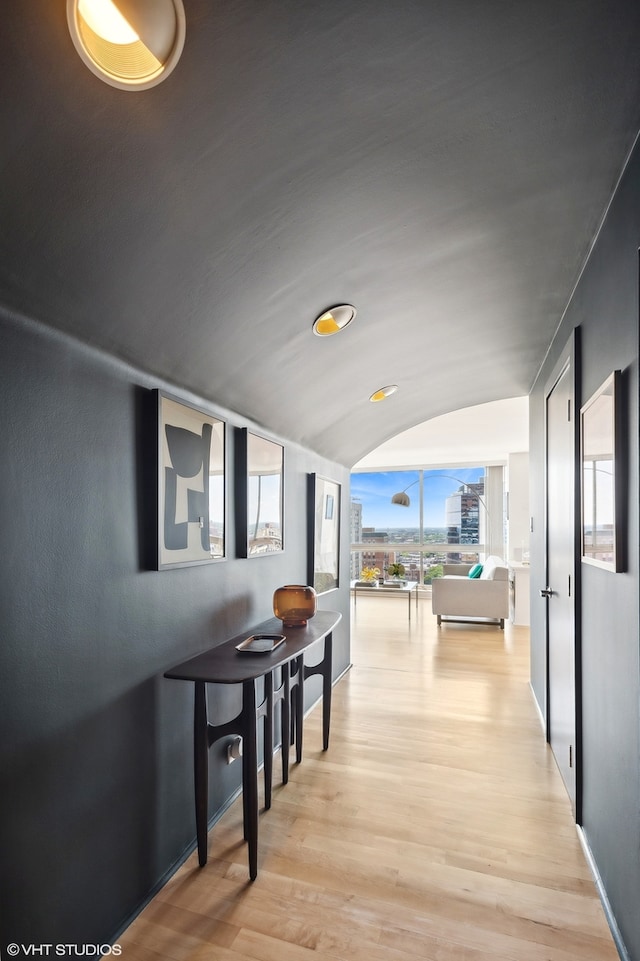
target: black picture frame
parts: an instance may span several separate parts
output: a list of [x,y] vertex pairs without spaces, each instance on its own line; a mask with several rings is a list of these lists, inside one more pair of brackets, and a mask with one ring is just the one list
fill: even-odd
[[319,595],[338,589],[340,581],[340,529],[341,507],[341,486],[338,482],[316,473],[310,473],[308,477],[308,499],[307,518],[308,540],[308,584],[314,587]]
[[204,409],[190,404],[170,394],[157,390],[158,441],[157,445],[158,477],[157,569],[162,570],[208,563],[224,560],[226,555],[226,423]]
[[236,550],[238,557],[247,558],[270,556],[284,551],[284,447],[277,442],[245,428],[237,428],[235,436],[235,466]]

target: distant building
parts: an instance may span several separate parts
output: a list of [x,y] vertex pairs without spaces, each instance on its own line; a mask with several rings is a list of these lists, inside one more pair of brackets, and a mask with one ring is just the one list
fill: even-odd
[[[457,545],[476,545],[482,542],[485,533],[481,529],[480,499],[484,493],[484,480],[479,482],[462,486],[447,498],[445,503],[446,523],[446,539],[448,544]],[[455,554],[449,553],[448,556],[451,561],[462,560],[462,554]]]
[[[379,568],[382,576],[387,565],[395,559],[395,552],[384,551],[379,548],[372,547],[362,552],[362,566]],[[362,543],[376,545],[389,543],[389,532],[378,531],[374,528],[362,528]]]
[[[350,507],[350,532],[351,544],[362,543],[362,503],[356,500],[351,500]],[[358,551],[353,551],[350,555],[350,579],[358,579],[363,565],[362,558],[362,552]]]

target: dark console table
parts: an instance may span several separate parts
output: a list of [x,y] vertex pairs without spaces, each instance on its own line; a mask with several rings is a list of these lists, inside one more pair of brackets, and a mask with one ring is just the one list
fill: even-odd
[[[249,874],[252,881],[257,875],[258,811],[258,780],[257,725],[260,718],[264,718],[264,760],[265,808],[270,807],[272,782],[274,704],[281,701],[282,776],[283,784],[288,780],[289,747],[295,742],[297,763],[302,760],[303,708],[303,687],[305,679],[315,674],[322,675],[323,709],[323,749],[327,750],[329,741],[332,671],[332,631],[342,618],[339,612],[320,611],[303,627],[284,628],[280,620],[272,618],[165,672],[166,678],[190,681],[195,683],[194,720],[194,752],[195,808],[199,862],[202,867],[207,860],[208,794],[208,749],[219,738],[236,735],[243,738],[242,764],[244,835],[248,843]],[[206,683],[242,685],[242,705],[240,713],[228,722],[213,725],[207,719]],[[258,633],[284,634],[287,640],[271,653],[238,653],[235,646],[249,636]],[[309,666],[304,664],[304,653],[319,641],[325,642],[322,662]],[[258,704],[255,682],[264,677],[264,696]],[[281,681],[276,685],[275,674],[281,668]]]

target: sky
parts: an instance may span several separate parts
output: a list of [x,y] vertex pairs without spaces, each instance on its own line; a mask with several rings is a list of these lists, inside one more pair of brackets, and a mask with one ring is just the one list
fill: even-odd
[[[277,475],[261,475],[260,480],[260,499],[259,524],[269,523],[280,529],[281,501],[281,489],[280,485],[281,477]],[[258,510],[258,477],[250,475],[248,487],[248,520],[251,530],[255,525],[256,517]]]
[[[407,492],[411,502],[409,507],[391,504],[392,495],[405,489],[418,480],[420,473],[416,470],[406,471],[351,473],[351,499],[360,501],[363,505],[362,522],[364,527],[373,527],[377,529],[419,527],[419,486],[416,482]],[[459,489],[461,482],[474,483],[484,475],[484,468],[455,468],[450,472],[445,469],[424,472],[424,527],[445,527],[445,500],[448,495]]]

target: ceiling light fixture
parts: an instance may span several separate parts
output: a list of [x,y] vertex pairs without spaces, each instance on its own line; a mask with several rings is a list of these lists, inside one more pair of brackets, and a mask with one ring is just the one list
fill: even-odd
[[315,320],[313,326],[313,333],[319,336],[329,336],[342,330],[352,322],[355,317],[357,312],[354,306],[347,304],[343,304],[328,309]]
[[398,385],[389,385],[379,389],[372,394],[369,399],[372,403],[383,401],[398,390]]
[[119,89],[132,90],[148,89],[164,80],[177,64],[184,46],[186,27],[182,0],[67,0],[67,18],[71,37],[79,55],[87,67],[103,81]]

